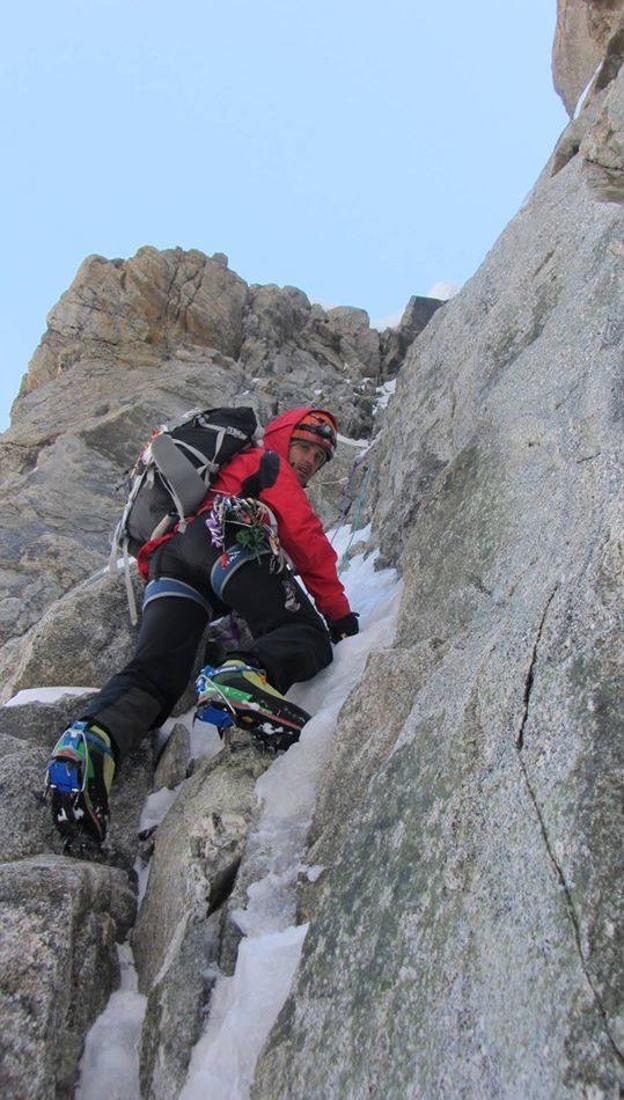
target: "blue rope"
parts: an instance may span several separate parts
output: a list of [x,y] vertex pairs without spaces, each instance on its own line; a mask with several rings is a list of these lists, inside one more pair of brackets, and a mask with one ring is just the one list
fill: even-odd
[[337,570],[339,576],[350,567],[350,563],[348,556],[349,552],[359,528],[359,521],[361,516],[362,508],[366,494],[370,475],[370,466],[366,471],[361,487],[355,501],[354,513],[352,523],[352,531],[346,548],[342,555]]

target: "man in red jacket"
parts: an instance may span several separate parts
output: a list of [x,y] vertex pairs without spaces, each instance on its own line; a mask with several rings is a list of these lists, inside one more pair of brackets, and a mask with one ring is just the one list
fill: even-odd
[[[107,682],[90,704],[87,713],[65,731],[55,746],[47,771],[54,823],[67,841],[84,838],[100,845],[106,834],[109,819],[108,796],[117,764],[150,730],[164,723],[187,684],[207,622],[235,610],[248,624],[253,640],[230,652],[221,667],[204,667],[198,681],[198,715],[222,728],[232,723],[252,729],[272,748],[286,748],[296,740],[308,715],[283,697],[292,683],[312,678],[332,661],[331,643],[358,632],[357,615],[352,612],[336,571],[337,558],[304,491],[309,480],[335,452],[337,437],[336,419],[323,409],[296,408],[276,418],[265,428],[263,446],[240,451],[218,474],[197,516],[185,527],[144,546],[138,556],[139,569],[147,581],[141,626],[133,659]],[[300,576],[317,609],[294,578],[288,560]]]

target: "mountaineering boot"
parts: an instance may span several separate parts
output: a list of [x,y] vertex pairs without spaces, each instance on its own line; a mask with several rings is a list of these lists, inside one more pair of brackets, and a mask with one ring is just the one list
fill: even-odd
[[66,729],[53,749],[46,776],[46,791],[50,796],[54,824],[64,840],[66,849],[81,854],[84,848],[100,847],[105,838],[109,822],[109,794],[115,771],[115,762],[110,739],[107,733],[93,722],[75,721]]
[[197,679],[198,701],[196,715],[199,719],[216,725],[220,731],[232,724],[249,731],[273,751],[285,750],[298,740],[302,726],[311,718],[306,712],[289,701],[268,682],[264,671],[248,665],[241,659],[228,659],[220,667],[204,666]]

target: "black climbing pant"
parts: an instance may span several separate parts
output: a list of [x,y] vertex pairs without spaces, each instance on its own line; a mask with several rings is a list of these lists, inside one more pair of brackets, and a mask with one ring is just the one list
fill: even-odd
[[150,576],[157,597],[149,599],[149,586],[134,654],[130,662],[110,679],[92,701],[84,718],[95,720],[109,732],[120,759],[135,748],[148,731],[162,724],[187,686],[205,628],[210,621],[234,610],[247,622],[253,641],[228,652],[227,657],[238,656],[266,672],[269,681],[283,693],[295,682],[309,680],[332,661],[332,650],[327,628],[300,586],[286,568],[279,572],[271,570],[275,560],[270,555],[247,561],[229,577],[219,599],[215,596],[210,581],[211,571],[220,553],[214,547],[201,517],[157,550],[150,560]]

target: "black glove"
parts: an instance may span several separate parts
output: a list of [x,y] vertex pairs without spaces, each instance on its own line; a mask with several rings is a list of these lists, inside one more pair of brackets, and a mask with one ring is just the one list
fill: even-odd
[[355,635],[359,633],[358,614],[351,611],[349,614],[337,620],[327,620],[331,641],[336,644],[346,637]]

